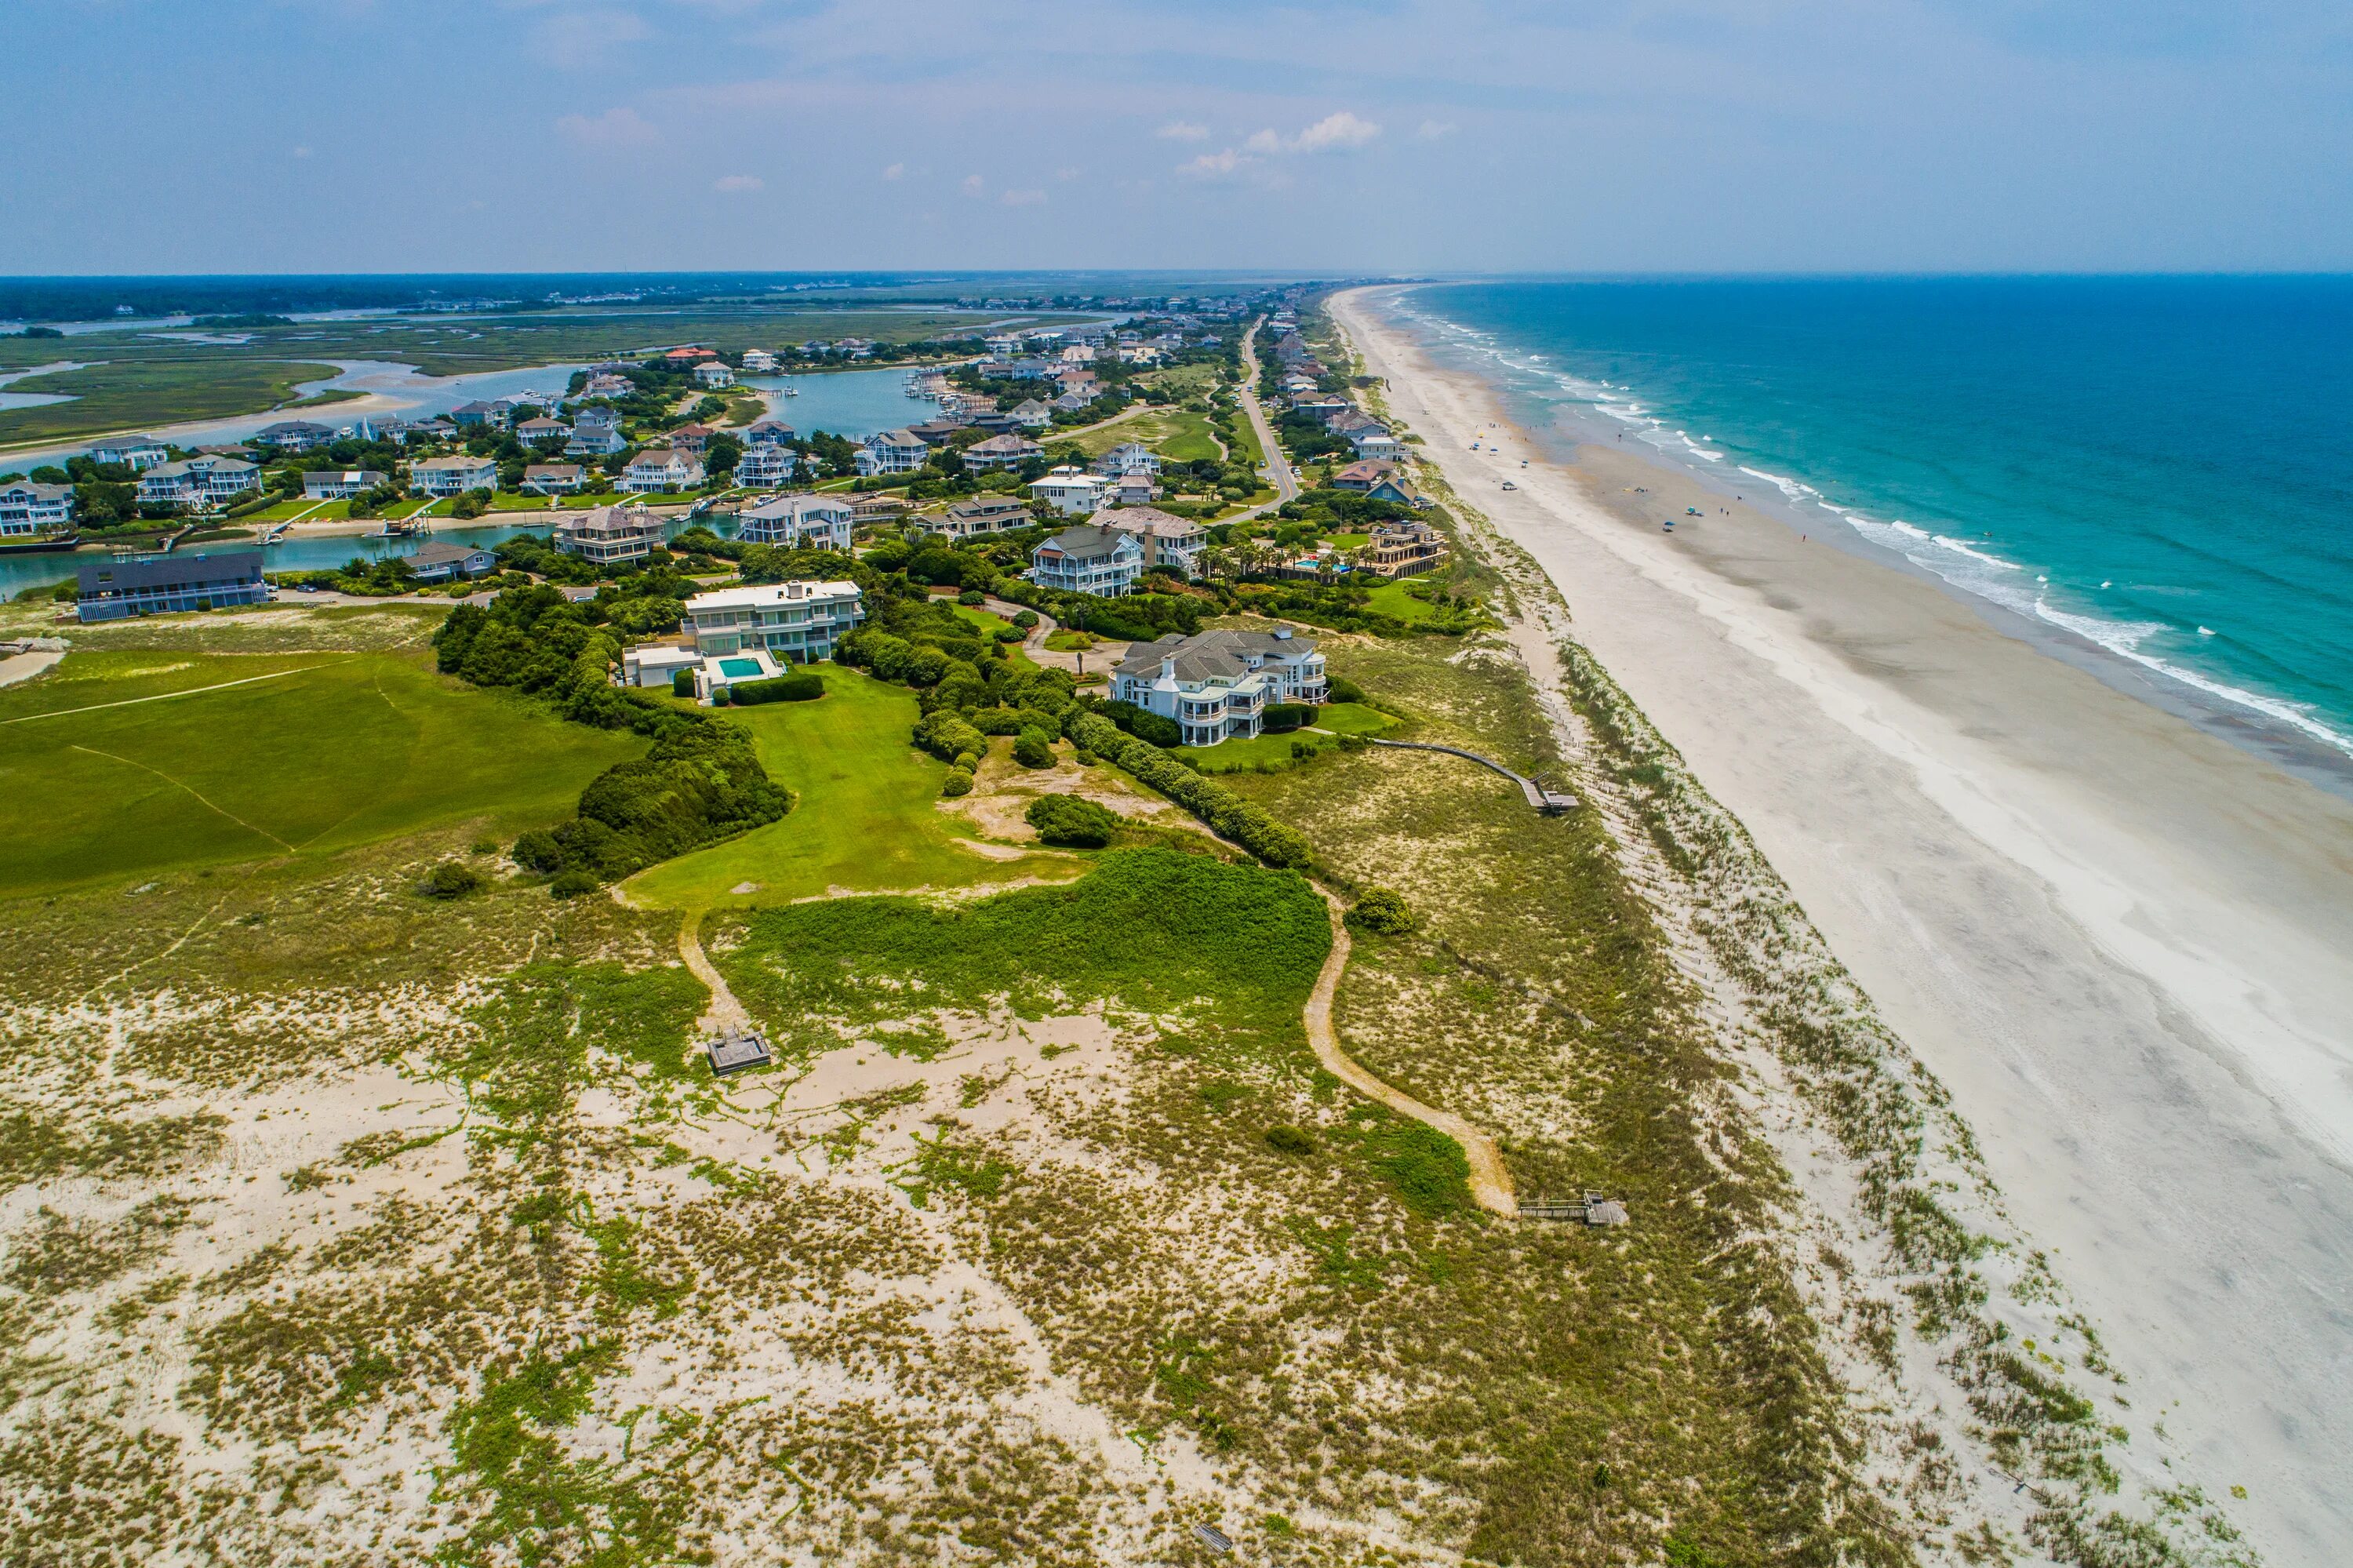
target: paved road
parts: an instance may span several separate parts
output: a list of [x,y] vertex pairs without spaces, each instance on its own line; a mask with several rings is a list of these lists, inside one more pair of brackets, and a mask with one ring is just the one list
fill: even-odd
[[1259,516],[1296,497],[1299,492],[1297,482],[1255,391],[1261,372],[1253,344],[1261,324],[1255,322],[1245,334],[1240,349],[1245,375],[1240,389],[1242,403],[1267,459],[1262,471],[1276,488],[1277,498],[1235,518]]

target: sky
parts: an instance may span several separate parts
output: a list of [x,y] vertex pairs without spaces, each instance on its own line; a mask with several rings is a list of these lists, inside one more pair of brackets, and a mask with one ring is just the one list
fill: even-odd
[[1189,0],[6,0],[0,6],[0,274],[1253,267],[1354,275],[1469,271],[2346,270],[2353,254],[2353,7],[2339,0],[1500,0],[1295,5]]

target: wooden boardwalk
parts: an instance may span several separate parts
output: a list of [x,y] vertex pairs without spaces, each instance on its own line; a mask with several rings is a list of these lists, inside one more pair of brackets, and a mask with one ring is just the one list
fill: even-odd
[[1491,758],[1467,749],[1437,744],[1397,741],[1367,737],[1370,745],[1384,747],[1431,751],[1457,757],[1472,761],[1511,779],[1520,787],[1529,805],[1542,814],[1559,815],[1574,809],[1578,803],[1575,796],[1545,789],[1538,781],[1521,775]]

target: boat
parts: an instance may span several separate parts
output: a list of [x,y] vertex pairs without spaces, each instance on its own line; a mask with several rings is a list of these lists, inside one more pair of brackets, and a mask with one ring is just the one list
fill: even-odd
[[1503,482],[1502,488],[1506,491],[1514,491],[1518,488],[1515,482],[1507,480]]

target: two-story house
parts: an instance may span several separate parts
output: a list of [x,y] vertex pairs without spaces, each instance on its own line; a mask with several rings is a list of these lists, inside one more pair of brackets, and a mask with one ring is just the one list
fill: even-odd
[[386,475],[374,471],[336,470],[332,471],[308,471],[303,475],[303,493],[307,500],[324,500],[342,499],[359,494],[384,483]]
[[1149,643],[1132,644],[1113,675],[1113,700],[1129,702],[1178,723],[1183,746],[1205,746],[1261,734],[1265,706],[1279,702],[1322,704],[1329,694],[1324,658],[1312,640],[1294,637],[1287,626],[1268,633],[1219,630],[1187,637],[1173,634]]
[[608,409],[583,409],[575,419],[571,437],[565,449],[565,455],[572,457],[605,457],[626,451],[628,444],[620,430],[617,420]]
[[984,470],[1016,467],[1043,455],[1043,446],[1024,437],[1000,433],[964,449],[961,459],[968,469]]
[[580,465],[565,463],[527,464],[521,487],[523,493],[550,495],[576,493],[585,482],[586,471]]
[[257,432],[250,440],[278,448],[280,451],[294,452],[306,451],[332,441],[337,433],[329,427],[308,421],[286,421],[272,424]]
[[1145,551],[1136,535],[1087,524],[1067,528],[1039,545],[1032,552],[1029,579],[1040,587],[1102,597],[1125,596],[1145,569]]
[[855,515],[850,504],[831,496],[814,494],[783,495],[739,512],[736,539],[741,543],[833,549],[846,552],[850,548]]
[[904,429],[879,432],[870,437],[858,451],[855,460],[860,474],[865,477],[916,471],[923,469],[930,450],[922,438]]
[[722,658],[754,650],[765,651],[778,661],[805,662],[831,657],[835,643],[863,619],[862,595],[855,584],[845,581],[789,581],[785,583],[729,588],[694,596],[685,603],[685,630],[688,645],[705,657]]
[[700,486],[705,477],[704,466],[698,459],[671,448],[650,448],[637,453],[624,471],[618,488],[626,492],[645,493]]
[[86,451],[97,464],[127,466],[135,473],[168,461],[168,451],[163,443],[151,436],[143,434],[104,439],[93,443]]
[[1118,477],[1135,474],[1157,477],[1162,466],[1162,459],[1139,442],[1128,441],[1113,447],[1098,458],[1090,465],[1092,472],[1104,477]]
[[929,524],[934,530],[956,540],[1029,526],[1033,517],[1028,505],[1017,499],[1004,496],[980,496],[951,503],[941,516]]
[[201,454],[190,459],[153,465],[142,472],[135,495],[142,504],[219,505],[260,485],[260,469],[255,462],[235,458]]
[[665,541],[664,520],[639,505],[602,506],[557,523],[551,535],[555,549],[602,566],[643,559]]
[[497,481],[497,464],[490,459],[463,454],[430,459],[411,464],[411,484],[434,497],[456,496],[470,491],[495,491]]
[[1084,515],[1092,514],[1102,503],[1105,485],[1103,479],[1076,467],[1065,465],[1052,470],[1028,486],[1032,497],[1049,503],[1067,514]]
[[21,537],[36,535],[43,530],[63,528],[70,519],[72,486],[54,485],[25,481],[12,481],[0,487],[0,537]]
[[1198,561],[1208,541],[1208,530],[1202,524],[1145,505],[1103,510],[1089,519],[1092,525],[1134,535],[1144,551],[1144,567],[1168,568],[1189,579],[1198,576]]
[[542,416],[524,420],[514,427],[514,433],[518,440],[527,447],[548,441],[560,440],[568,443],[573,434],[573,430],[560,420]]

